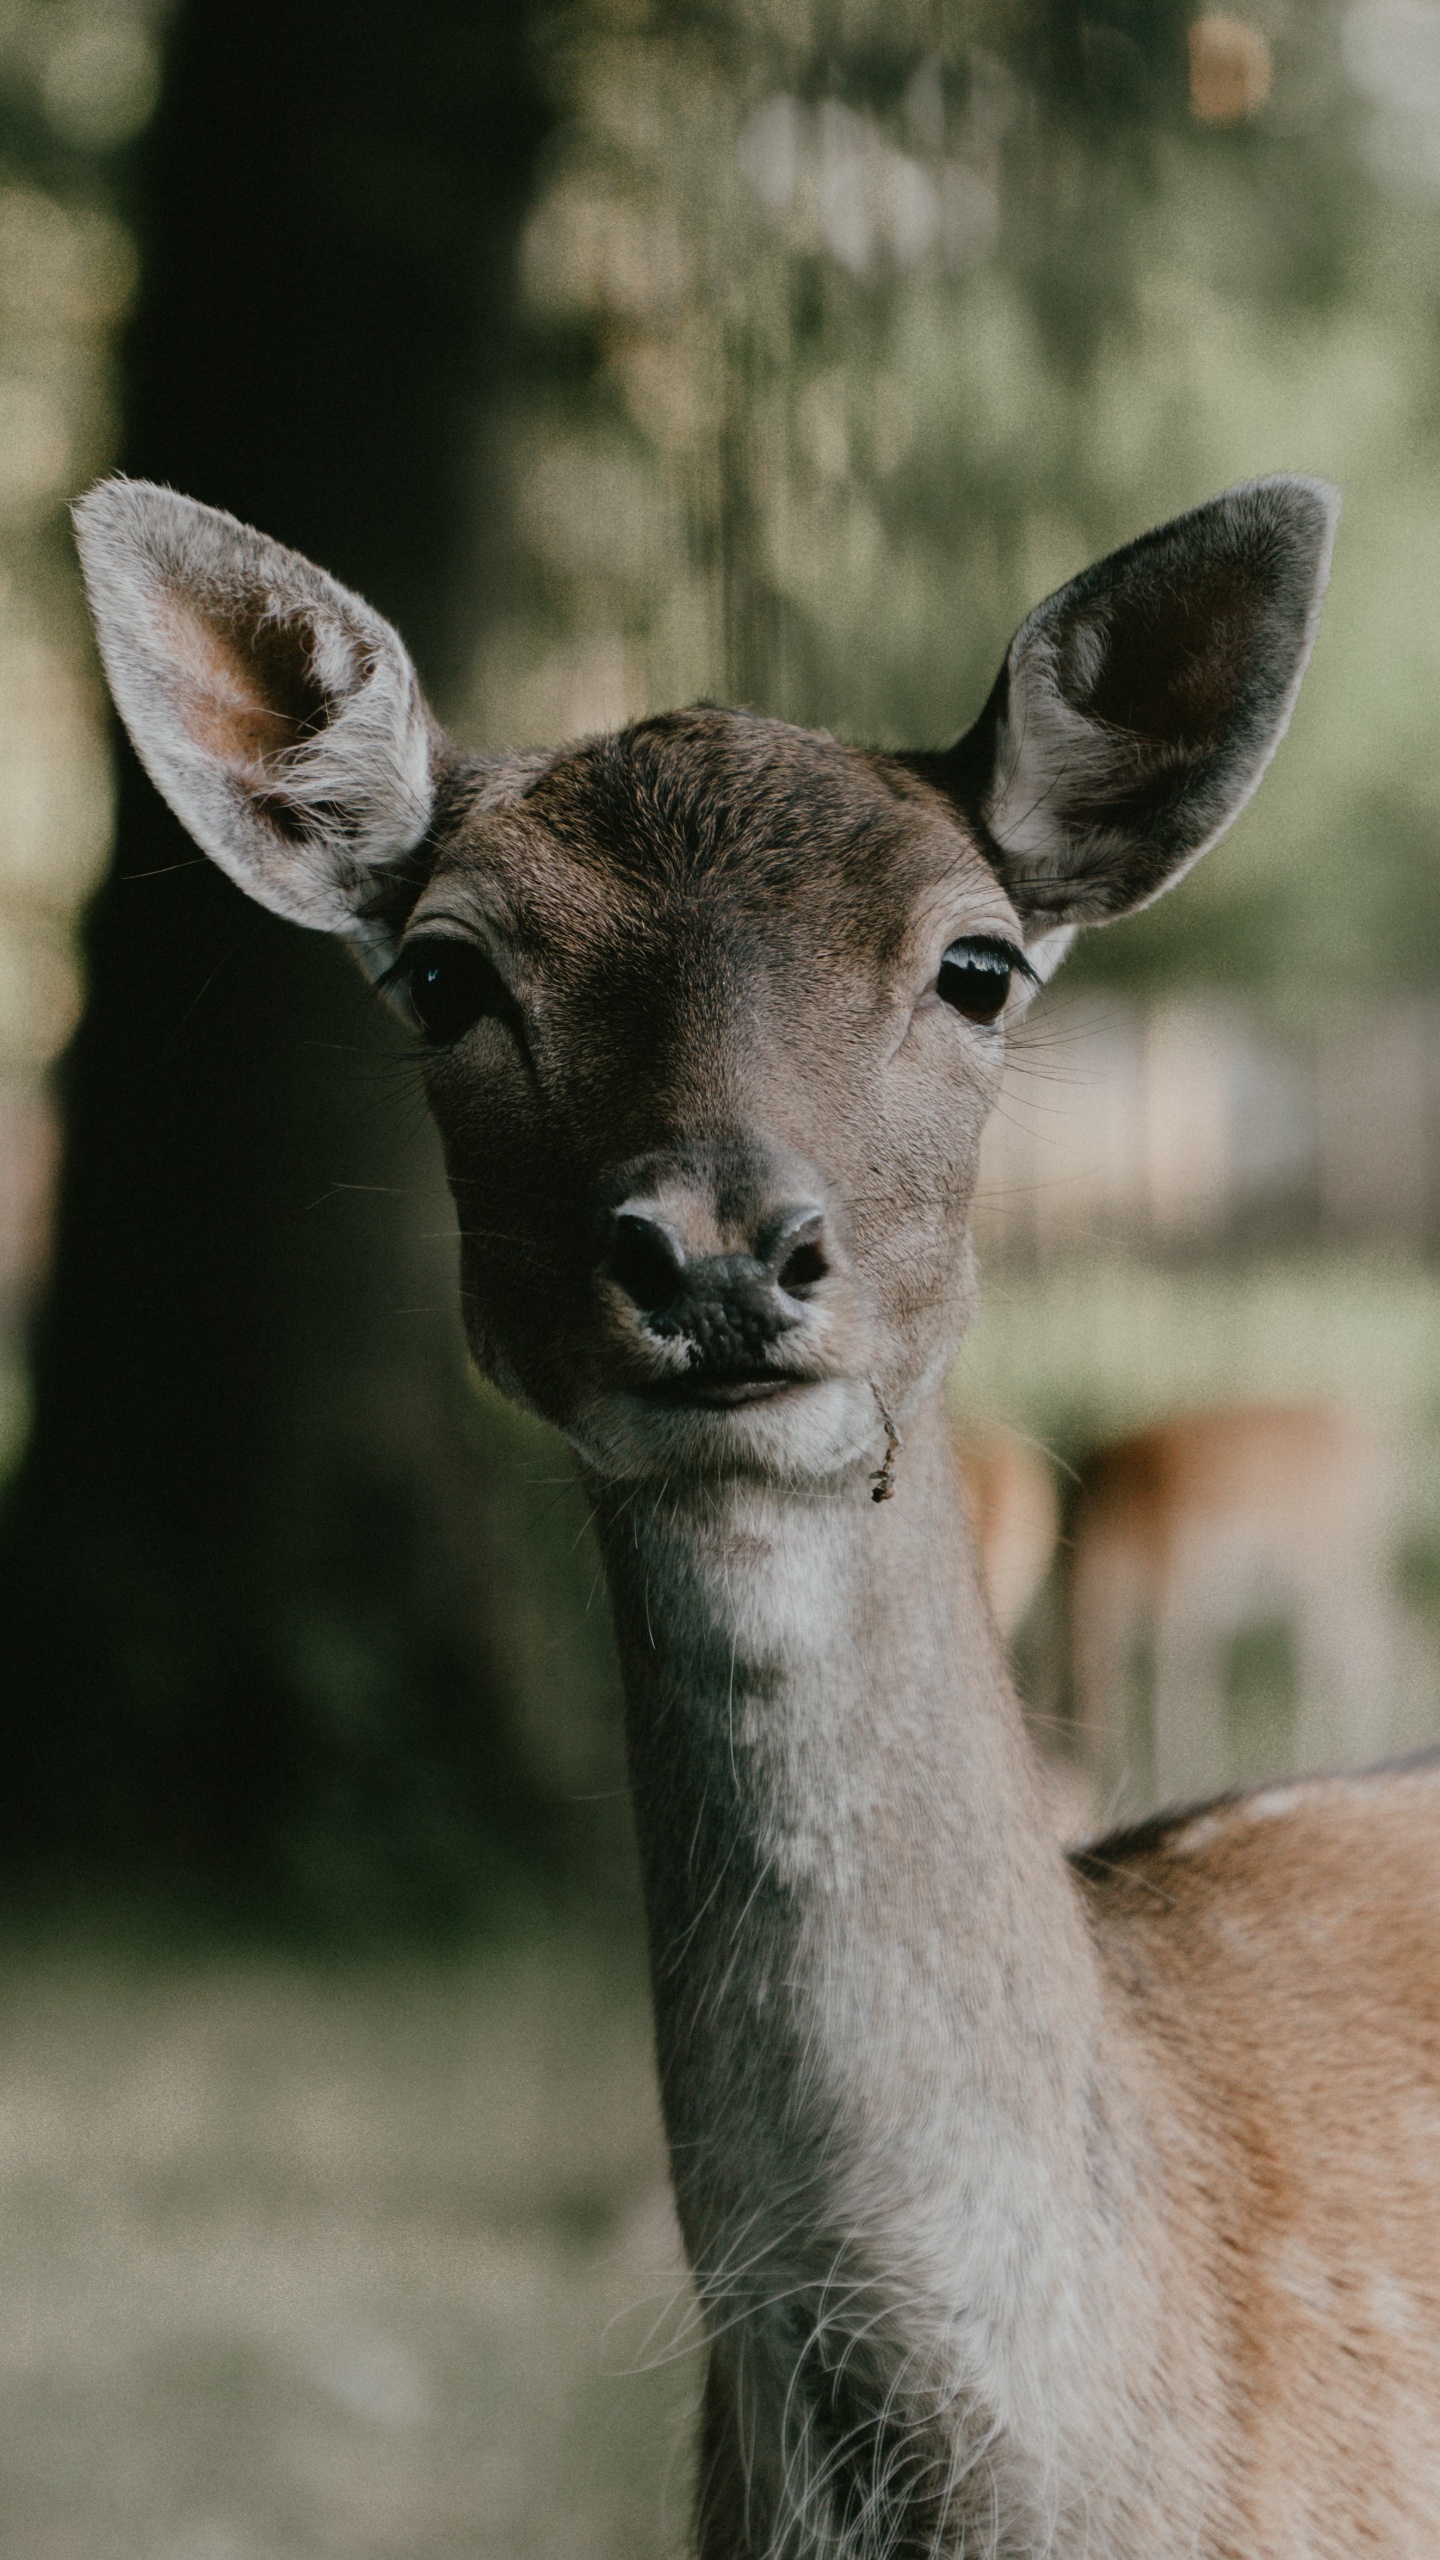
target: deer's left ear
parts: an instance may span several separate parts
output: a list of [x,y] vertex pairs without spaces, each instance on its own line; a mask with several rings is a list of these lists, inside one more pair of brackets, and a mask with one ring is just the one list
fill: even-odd
[[1285,729],[1315,634],[1339,509],[1338,492],[1312,479],[1278,475],[1237,488],[1109,555],[1035,608],[1015,636],[990,698],[973,728],[945,755],[906,758],[963,809],[1022,916],[1042,970],[1057,963],[1077,926],[1105,921],[1148,903],[1181,876],[1231,823],[1250,797]]
[[103,662],[118,709],[153,782],[203,850],[258,902],[300,924],[345,935],[371,966],[383,967],[416,889],[407,860],[427,832],[433,801],[432,761],[440,738],[399,635],[364,601],[301,557],[221,512],[150,484],[114,479],[93,489],[76,509],[77,538]]

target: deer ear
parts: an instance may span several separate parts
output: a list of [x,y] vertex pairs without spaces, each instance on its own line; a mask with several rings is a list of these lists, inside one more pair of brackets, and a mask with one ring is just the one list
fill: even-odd
[[1041,965],[1057,963],[1078,925],[1101,922],[1144,906],[1185,873],[1243,809],[1284,733],[1316,630],[1339,509],[1338,492],[1308,478],[1276,476],[1236,488],[1108,556],[1036,607],[1020,627],[979,721],[947,755],[909,759],[963,809],[1032,934]]
[[77,540],[105,670],[120,713],[151,779],[201,848],[258,902],[295,922],[352,937],[376,967],[388,959],[393,924],[414,899],[406,860],[427,831],[433,799],[432,764],[437,735],[409,658],[395,631],[363,601],[300,557],[221,512],[149,484],[113,479],[93,488],[76,509]]

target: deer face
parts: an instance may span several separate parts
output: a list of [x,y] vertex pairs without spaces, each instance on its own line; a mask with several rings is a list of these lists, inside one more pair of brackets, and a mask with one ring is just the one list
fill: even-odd
[[826,1478],[858,1462],[950,1359],[973,1304],[969,1219],[981,1131],[998,1086],[1008,1025],[1081,925],[1144,903],[1187,868],[1245,802],[1283,729],[1312,639],[1334,509],[1314,483],[1281,479],[1234,492],[1089,570],[1022,624],[981,719],[947,755],[882,756],[740,712],[682,711],[548,757],[483,762],[454,755],[431,720],[398,637],[365,606],[309,565],[213,511],[138,484],[104,484],[80,510],[81,546],[108,675],[142,759],[203,848],[266,905],[354,939],[415,1022],[459,1214],[464,1316],[475,1356],[506,1390],[560,1426],[593,1468],[610,1476]]
[[830,1469],[874,1443],[880,1400],[897,1404],[950,1353],[969,1307],[968,1213],[981,1129],[1004,1058],[1004,1023],[1026,979],[1022,921],[953,809],[930,784],[813,734],[723,711],[671,715],[532,767],[455,770],[433,866],[407,921],[396,969],[426,1039],[427,1080],[460,1216],[465,1311],[476,1356],[505,1386],[564,1427],[593,1463],[612,1470]]

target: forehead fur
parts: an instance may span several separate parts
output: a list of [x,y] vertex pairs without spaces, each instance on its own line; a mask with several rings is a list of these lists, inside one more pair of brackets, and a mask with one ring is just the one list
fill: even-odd
[[883,935],[887,889],[906,900],[925,882],[977,857],[941,796],[890,760],[841,744],[828,735],[744,712],[702,706],[657,716],[543,759],[527,757],[456,778],[446,834],[459,852],[479,843],[471,831],[505,815],[534,823],[565,858],[604,880],[628,907],[708,889],[744,902],[748,891],[782,906],[792,897],[855,910],[870,936]]
[[704,706],[659,716],[560,754],[530,788],[527,803],[571,853],[601,848],[607,864],[647,880],[723,870],[748,872],[766,888],[783,887],[796,866],[821,847],[882,851],[899,837],[914,818],[867,757],[826,735],[746,713]]

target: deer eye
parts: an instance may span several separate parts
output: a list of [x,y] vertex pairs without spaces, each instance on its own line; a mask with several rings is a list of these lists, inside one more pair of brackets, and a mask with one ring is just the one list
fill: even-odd
[[509,1015],[514,1003],[492,963],[474,944],[448,938],[424,943],[405,955],[400,970],[428,1045],[448,1046],[484,1016]]
[[941,959],[936,988],[941,999],[972,1023],[991,1025],[1004,1008],[1017,967],[1030,975],[1022,956],[1011,944],[993,937],[968,937],[952,944]]

